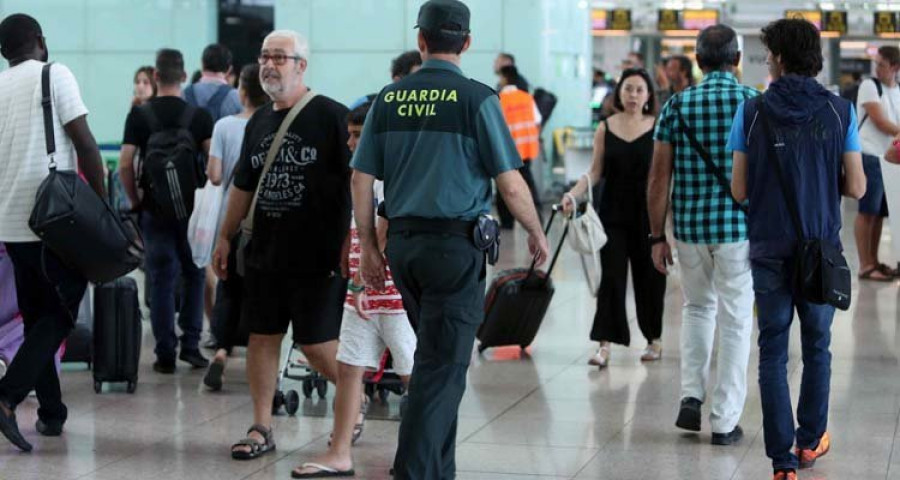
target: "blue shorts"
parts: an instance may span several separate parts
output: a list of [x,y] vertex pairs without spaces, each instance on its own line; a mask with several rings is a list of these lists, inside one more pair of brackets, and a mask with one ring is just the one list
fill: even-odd
[[859,201],[859,213],[883,217],[888,217],[888,211],[879,157],[863,154],[863,165],[865,174],[867,178],[867,187],[865,195]]

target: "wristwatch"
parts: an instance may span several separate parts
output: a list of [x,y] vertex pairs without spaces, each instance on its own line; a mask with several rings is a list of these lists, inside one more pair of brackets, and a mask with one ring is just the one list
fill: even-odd
[[667,238],[665,234],[663,234],[659,236],[654,236],[651,234],[647,236],[651,246],[656,245],[656,244],[666,242]]

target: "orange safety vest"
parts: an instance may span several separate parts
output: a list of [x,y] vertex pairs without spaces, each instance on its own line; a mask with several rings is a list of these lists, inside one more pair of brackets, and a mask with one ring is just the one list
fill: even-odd
[[535,103],[533,97],[528,93],[518,89],[514,90],[499,93],[501,108],[505,119],[522,160],[527,161],[537,158],[539,153],[539,130],[535,113]]

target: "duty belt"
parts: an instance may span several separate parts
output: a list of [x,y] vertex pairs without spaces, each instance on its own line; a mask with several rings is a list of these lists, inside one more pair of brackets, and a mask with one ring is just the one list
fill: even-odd
[[388,223],[389,234],[394,234],[407,232],[413,233],[451,234],[471,238],[476,222],[472,221],[451,219],[434,219],[414,217],[391,218]]

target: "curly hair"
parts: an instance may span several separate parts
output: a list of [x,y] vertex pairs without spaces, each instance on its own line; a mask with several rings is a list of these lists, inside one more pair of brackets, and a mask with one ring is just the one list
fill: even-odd
[[772,53],[773,57],[779,57],[785,72],[808,77],[815,77],[823,68],[823,59],[821,41],[819,32],[813,24],[803,19],[783,19],[772,22],[762,29],[761,39],[766,48]]

